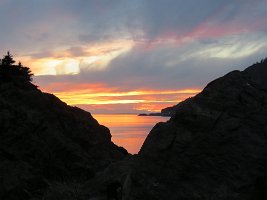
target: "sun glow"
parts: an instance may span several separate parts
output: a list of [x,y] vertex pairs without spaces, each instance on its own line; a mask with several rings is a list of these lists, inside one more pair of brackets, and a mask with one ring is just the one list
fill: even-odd
[[[139,103],[143,102],[150,103],[155,103],[162,102],[163,100],[159,100],[152,98],[147,98],[147,96],[168,95],[180,95],[188,97],[194,95],[201,91],[198,89],[188,89],[184,90],[162,91],[140,91],[118,92],[93,92],[90,90],[75,91],[67,92],[55,92],[54,94],[64,101],[71,105],[84,104],[112,104]],[[175,103],[179,100],[175,99],[165,99],[164,98],[164,102]],[[136,96],[140,98],[141,99],[136,99]],[[128,100],[123,98],[128,97]],[[120,98],[122,99],[117,99]]]
[[115,41],[103,42],[88,46],[82,46],[76,49],[83,52],[75,52],[75,49],[66,47],[59,49],[54,49],[54,52],[44,53],[44,55],[35,54],[23,56],[20,56],[19,59],[25,66],[31,66],[32,71],[36,75],[54,75],[73,74],[77,74],[83,69],[88,69],[101,70],[107,67],[111,60],[124,53],[130,50],[134,45],[133,41],[129,40],[117,40]]
[[[53,94],[60,98],[62,100],[70,105],[83,105],[83,107],[87,107],[84,105],[93,105],[98,108],[101,105],[108,107],[113,105],[119,109],[120,105],[128,105],[132,104],[132,108],[137,111],[142,111],[157,112],[164,108],[168,106],[174,105],[187,98],[191,97],[200,92],[200,89],[194,89],[172,90],[163,91],[159,90],[152,90],[144,91],[146,90],[134,91],[120,92],[110,88],[106,88],[102,85],[97,85],[87,86],[87,88],[92,88],[87,90],[85,85],[82,85],[80,90],[78,86],[76,87],[70,88],[70,90],[66,91],[65,90],[53,92]],[[51,87],[42,90],[51,92]],[[59,85],[57,88],[61,88]],[[102,92],[106,90],[108,92]]]

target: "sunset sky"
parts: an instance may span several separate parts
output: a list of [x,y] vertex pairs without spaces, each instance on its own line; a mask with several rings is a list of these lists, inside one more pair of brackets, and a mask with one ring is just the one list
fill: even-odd
[[237,69],[241,70],[267,56],[267,0],[101,0],[0,0],[0,49],[2,56],[8,50],[25,65],[31,68],[35,75],[34,82],[43,90],[54,94],[64,101],[71,105],[76,105],[94,113],[133,113],[156,112],[168,106],[176,104],[180,101],[197,93],[210,81],[232,70]]

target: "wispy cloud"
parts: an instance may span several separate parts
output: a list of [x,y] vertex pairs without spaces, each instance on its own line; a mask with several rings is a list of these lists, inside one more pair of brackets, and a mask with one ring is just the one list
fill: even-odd
[[[146,108],[151,110],[153,106],[158,109],[160,105],[165,106],[164,101],[169,105],[174,98],[173,94],[120,95],[122,94],[144,91],[176,91],[188,88],[203,88],[207,82],[234,69],[241,69],[267,56],[267,20],[267,0],[221,0],[217,1],[211,0],[196,1],[192,0],[185,1],[179,0],[137,0],[133,1],[117,0],[112,1],[106,0],[79,0],[75,1],[67,0],[28,1],[0,0],[1,52],[11,50],[24,64],[31,67],[36,76],[34,80],[40,87],[55,93],[62,98],[69,92],[77,95],[85,87],[92,88],[88,93],[94,104],[98,106],[109,103],[114,99],[112,108],[123,103],[127,109]],[[85,105],[85,101],[80,99],[80,104]],[[100,93],[109,95],[99,97]],[[177,102],[183,97],[177,96]],[[74,104],[79,104],[78,99]]]

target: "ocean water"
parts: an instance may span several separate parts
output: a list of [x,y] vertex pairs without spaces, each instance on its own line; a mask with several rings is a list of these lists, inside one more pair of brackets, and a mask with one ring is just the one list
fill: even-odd
[[110,129],[112,136],[112,141],[119,146],[121,146],[128,150],[129,153],[134,154],[138,153],[145,139],[152,128],[159,122],[163,122],[167,121],[170,117],[150,116],[125,115],[124,114],[114,115],[107,115],[93,114],[93,116],[100,124],[104,125]]

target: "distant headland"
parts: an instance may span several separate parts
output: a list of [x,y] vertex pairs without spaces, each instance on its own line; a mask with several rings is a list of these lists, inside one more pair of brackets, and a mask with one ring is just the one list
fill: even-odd
[[155,113],[141,113],[137,115],[139,116],[158,116],[165,117],[169,117],[173,116],[173,115],[175,112],[177,108],[175,107],[178,105],[173,105],[175,106],[167,107],[163,109],[159,112]]
[[159,112],[161,113],[142,113],[137,115],[140,116],[158,116],[165,117],[169,117],[172,115],[164,115],[166,114]]

